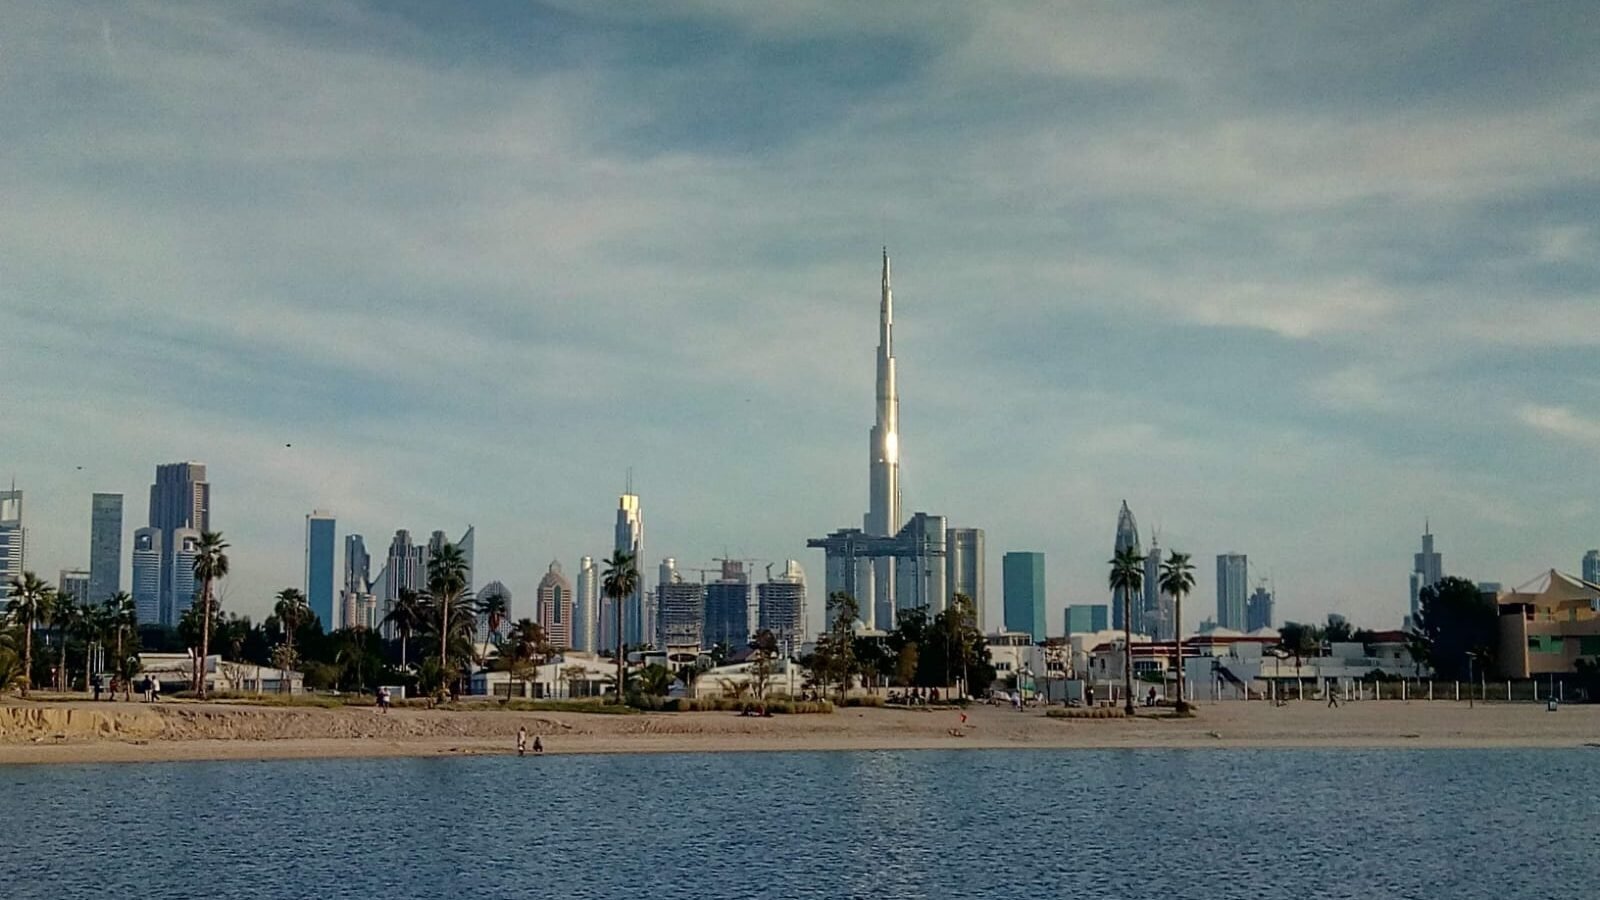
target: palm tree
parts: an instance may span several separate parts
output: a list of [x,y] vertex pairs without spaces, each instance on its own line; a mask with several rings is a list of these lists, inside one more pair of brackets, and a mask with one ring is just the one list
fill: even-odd
[[383,624],[392,626],[401,636],[401,669],[407,669],[407,648],[410,637],[421,627],[423,615],[421,601],[416,591],[406,588],[401,588],[396,602],[384,618]]
[[1178,714],[1185,714],[1190,710],[1184,690],[1184,660],[1182,646],[1182,600],[1195,586],[1190,555],[1172,550],[1166,560],[1161,563],[1159,589],[1174,599],[1174,630],[1177,664],[1177,700],[1174,708]]
[[49,620],[56,598],[56,590],[31,571],[24,571],[21,577],[13,577],[9,591],[8,613],[11,619],[19,624],[23,631],[23,670],[21,693],[26,697],[31,686],[32,660],[32,639],[34,630],[42,623]]
[[1125,636],[1124,649],[1125,712],[1129,715],[1135,714],[1132,677],[1133,671],[1131,636],[1131,600],[1133,593],[1141,590],[1143,582],[1143,568],[1145,557],[1132,547],[1117,551],[1110,563],[1111,567],[1108,583],[1111,590],[1122,592]]
[[104,643],[111,630],[110,619],[103,608],[85,603],[79,606],[75,621],[68,627],[84,646],[83,661],[85,674],[84,691],[93,691],[92,679],[94,655],[91,651],[91,643]]
[[492,586],[477,597],[480,613],[486,616],[490,640],[496,642],[500,640],[500,629],[509,616],[507,592],[502,587]]
[[298,628],[310,619],[311,613],[307,599],[301,591],[292,587],[281,590],[276,596],[274,613],[283,629],[286,645],[292,649]]
[[221,532],[206,531],[202,533],[194,562],[194,576],[201,581],[202,623],[201,654],[194,667],[195,689],[202,699],[206,696],[204,673],[205,661],[209,654],[209,641],[213,612],[213,590],[215,582],[227,576],[229,567],[229,561],[225,551],[229,548]]
[[453,610],[463,612],[461,601],[466,598],[468,565],[459,547],[446,542],[430,559],[428,565],[428,590],[436,606],[440,618],[439,627],[441,678],[448,678],[448,643],[451,633],[449,618]]
[[548,650],[548,641],[544,629],[532,619],[523,618],[513,624],[506,639],[500,645],[500,659],[510,675],[511,681],[508,687],[508,700],[513,696],[509,686],[516,686],[519,673],[529,664],[543,656]]
[[67,669],[67,645],[69,631],[76,634],[83,625],[84,609],[76,603],[72,595],[61,594],[58,589],[56,602],[52,611],[52,623],[57,630],[60,641],[59,664],[56,675],[56,690],[65,692],[70,685]]
[[602,583],[603,594],[612,601],[615,613],[617,651],[616,655],[617,673],[617,703],[623,703],[626,680],[626,651],[623,630],[623,600],[633,596],[641,581],[633,556],[621,550],[616,550],[610,559],[605,560]]
[[115,644],[115,662],[112,668],[119,676],[123,668],[123,660],[124,638],[137,627],[137,611],[133,600],[127,592],[118,591],[105,601],[104,606],[108,623],[114,634]]

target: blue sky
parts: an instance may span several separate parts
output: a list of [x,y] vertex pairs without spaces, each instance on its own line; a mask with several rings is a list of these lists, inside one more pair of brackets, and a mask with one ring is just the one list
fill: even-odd
[[704,3],[259,4],[13,3],[0,31],[0,335],[6,370],[0,463],[27,493],[31,568],[86,564],[90,491],[124,490],[132,531],[157,462],[198,458],[211,468],[215,520],[236,547],[227,605],[259,616],[274,590],[301,582],[303,514],[321,506],[380,548],[394,529],[478,528],[479,576],[507,582],[524,613],[547,563],[606,553],[615,501],[630,465],[645,507],[647,556],[703,566],[718,555],[802,560],[820,601],[821,558],[803,539],[858,522],[865,507],[879,244],[895,255],[905,505],[988,530],[991,624],[998,624],[1000,553],[1045,551],[1053,629],[1066,602],[1100,602],[1119,502],[1201,564],[1194,618],[1214,610],[1214,554],[1241,551],[1278,587],[1280,619],[1339,611],[1369,625],[1397,625],[1423,515],[1431,517],[1448,572],[1515,584],[1600,544],[1593,476],[1600,453],[1600,54],[1600,10],[1591,4],[1088,5]]

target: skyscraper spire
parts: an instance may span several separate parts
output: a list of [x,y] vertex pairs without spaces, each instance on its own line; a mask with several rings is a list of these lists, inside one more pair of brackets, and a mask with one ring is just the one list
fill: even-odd
[[[890,260],[885,246],[882,259],[879,342],[876,361],[875,423],[870,432],[869,449],[869,507],[864,519],[864,532],[874,536],[894,536],[902,524],[899,472],[898,419],[898,399],[892,341],[893,302]],[[873,562],[873,602],[876,610],[892,616],[894,607],[894,582],[892,561],[885,558]],[[869,598],[859,598],[864,606]]]

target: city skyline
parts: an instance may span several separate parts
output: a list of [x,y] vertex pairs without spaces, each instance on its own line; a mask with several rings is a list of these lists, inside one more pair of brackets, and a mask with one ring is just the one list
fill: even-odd
[[[1425,30],[1381,9],[1332,29],[1331,14],[1084,11],[1062,21],[989,8],[788,16],[780,10],[685,10],[632,30],[592,13],[532,7],[441,27],[425,13],[297,7],[272,16],[232,6],[63,16],[22,4],[0,64],[0,113],[25,124],[0,173],[18,192],[1,234],[0,330],[14,335],[8,464],[28,494],[28,566],[43,574],[86,565],[91,493],[140,494],[155,463],[205,459],[219,488],[213,522],[235,547],[224,605],[261,616],[275,591],[298,584],[305,510],[327,507],[377,551],[403,522],[482,525],[477,569],[530,597],[541,572],[524,560],[607,555],[607,515],[628,466],[651,513],[651,545],[696,562],[723,556],[802,560],[820,586],[823,563],[802,541],[861,514],[860,432],[871,392],[876,263],[884,242],[897,251],[897,357],[905,502],[985,531],[990,559],[1020,546],[1047,553],[1051,623],[1066,603],[1104,602],[1105,516],[1124,496],[1170,548],[1202,561],[1237,547],[1274,573],[1280,620],[1337,610],[1376,627],[1401,615],[1415,519],[1427,511],[1464,577],[1515,584],[1551,565],[1568,571],[1594,545],[1595,502],[1576,492],[1600,449],[1587,362],[1597,338],[1595,135],[1578,114],[1597,96],[1593,21],[1549,6],[1512,11],[1464,3],[1434,11]],[[1324,35],[1319,53],[1279,56],[1305,28]],[[699,36],[695,55],[672,50],[685,29]],[[243,56],[254,77],[223,78]]]

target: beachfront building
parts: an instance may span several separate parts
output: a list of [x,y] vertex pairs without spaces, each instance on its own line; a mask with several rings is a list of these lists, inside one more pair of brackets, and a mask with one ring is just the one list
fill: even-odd
[[[299,694],[304,692],[303,674],[297,671],[224,660],[219,654],[205,657],[203,669],[207,691],[258,694]],[[145,653],[140,654],[140,677],[155,677],[160,679],[164,695],[190,689],[193,676],[193,657],[186,653]]]
[[590,654],[573,652],[558,656],[513,679],[510,672],[485,668],[474,672],[469,678],[469,693],[476,696],[512,697],[524,699],[558,699],[599,697],[610,693],[616,672],[614,664]]
[[1499,665],[1503,678],[1522,678],[1575,672],[1578,659],[1600,657],[1600,585],[1552,569],[1516,589],[1498,595],[1499,619]]

